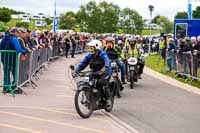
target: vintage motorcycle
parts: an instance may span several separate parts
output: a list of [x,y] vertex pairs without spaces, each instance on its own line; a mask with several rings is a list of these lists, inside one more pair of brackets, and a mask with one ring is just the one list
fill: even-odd
[[[114,82],[109,82],[109,86],[111,99],[111,104],[108,108],[106,105],[105,91],[106,92],[104,87],[100,85],[99,86],[99,81],[101,78],[101,76],[105,74],[105,73],[101,71],[96,72],[88,71],[84,71],[86,72],[82,72],[75,77],[73,75],[73,77],[76,81],[76,78],[82,78],[78,81],[76,82],[77,86],[74,102],[75,102],[75,107],[78,114],[83,118],[88,118],[92,115],[93,111],[103,109],[108,112],[111,112],[113,107],[114,101],[115,92],[114,89]],[[74,68],[74,66],[71,65],[70,67],[73,74]]]

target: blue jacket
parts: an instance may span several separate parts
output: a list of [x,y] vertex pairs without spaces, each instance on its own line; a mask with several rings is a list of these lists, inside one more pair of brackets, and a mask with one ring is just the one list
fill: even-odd
[[110,61],[107,54],[102,50],[99,50],[99,52],[98,56],[95,57],[94,55],[90,53],[86,55],[84,59],[80,62],[81,63],[77,65],[79,66],[77,66],[75,71],[78,72],[79,72],[88,66],[88,64],[90,64],[90,68],[94,71],[100,71],[104,66],[106,70],[106,75],[109,76],[111,76],[112,71],[110,63]]
[[15,35],[9,34],[10,35],[6,35],[2,40],[0,44],[0,50],[15,50],[19,53],[25,54],[28,52],[22,48],[19,41]]

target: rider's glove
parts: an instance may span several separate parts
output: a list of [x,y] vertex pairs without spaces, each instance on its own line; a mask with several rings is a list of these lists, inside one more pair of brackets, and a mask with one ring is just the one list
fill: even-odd
[[77,72],[73,72],[72,75],[73,78],[75,78],[79,75],[78,74]]

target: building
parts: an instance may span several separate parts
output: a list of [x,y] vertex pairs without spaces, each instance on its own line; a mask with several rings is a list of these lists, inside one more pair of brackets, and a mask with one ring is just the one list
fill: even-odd
[[49,18],[49,16],[42,13],[37,14],[33,14],[27,13],[26,14],[22,14],[14,15],[11,16],[13,20],[14,19],[22,20],[22,22],[25,22],[30,23],[31,20],[34,20],[35,22],[35,27],[43,27],[47,25],[46,21],[44,20],[47,18]]
[[154,23],[150,23],[150,21],[146,19],[144,21],[144,29],[147,30],[151,29],[154,30],[161,30],[161,27],[158,25]]

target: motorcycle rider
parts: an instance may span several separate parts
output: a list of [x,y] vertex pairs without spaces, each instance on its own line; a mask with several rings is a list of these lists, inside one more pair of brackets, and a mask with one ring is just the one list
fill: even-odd
[[142,55],[143,57],[144,50],[142,46],[142,38],[140,37],[135,38],[131,37],[130,38],[129,37],[127,41],[128,43],[126,45],[128,49],[128,55],[129,57],[132,56],[136,57],[138,60],[139,71],[138,72],[138,78],[141,79],[141,74],[143,73],[144,65],[144,60],[141,59],[141,56],[143,59]]
[[124,57],[123,53],[122,52],[114,43],[114,38],[112,37],[107,37],[106,40],[106,46],[104,50],[108,55],[108,56],[111,61],[113,60],[117,60],[117,64],[120,66],[121,72],[121,80],[123,84],[126,84],[125,78],[126,74],[126,69],[125,65],[120,59],[120,58],[123,59]]
[[103,87],[101,88],[105,88],[105,92],[106,96],[105,96],[107,100],[106,102],[106,106],[110,106],[111,104],[111,97],[109,85],[109,81],[112,71],[110,63],[110,61],[107,54],[101,49],[102,45],[102,43],[98,40],[92,40],[87,44],[89,53],[84,57],[84,58],[78,65],[75,69],[75,73],[72,75],[75,76],[81,71],[87,67],[89,65],[90,65],[90,69],[94,72],[101,71],[104,67],[107,75],[103,75],[99,80],[99,84],[97,84]]

